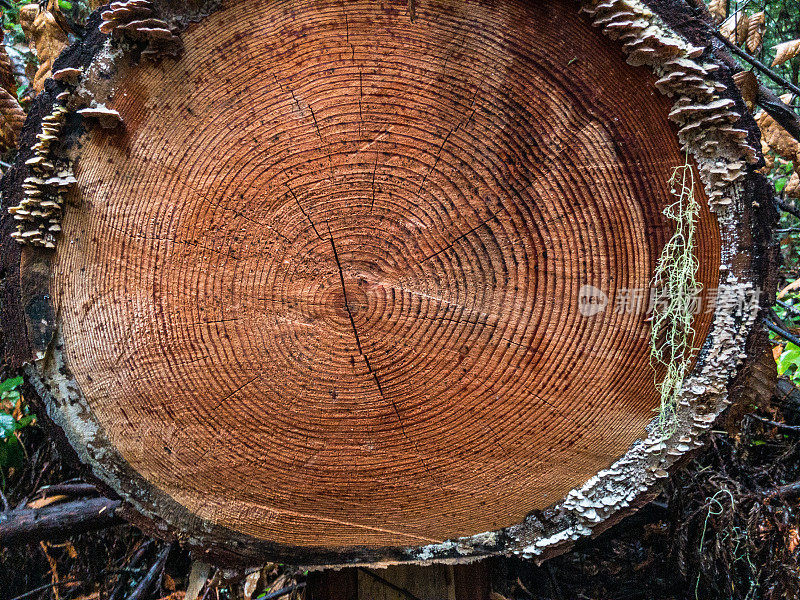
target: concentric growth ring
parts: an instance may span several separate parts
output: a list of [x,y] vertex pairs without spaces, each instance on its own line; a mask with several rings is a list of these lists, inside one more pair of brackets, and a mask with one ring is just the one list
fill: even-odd
[[[669,201],[668,175],[683,159],[667,117],[668,103],[654,92],[651,73],[626,65],[623,56],[577,15],[574,2],[476,1],[424,2],[412,23],[404,6],[365,0],[280,2],[232,1],[182,34],[186,52],[179,61],[120,65],[109,106],[120,111],[124,132],[92,131],[82,146],[76,168],[78,206],[68,208],[55,264],[61,283],[55,298],[69,368],[110,439],[135,470],[193,514],[257,538],[298,546],[414,545],[505,527],[552,503],[619,457],[640,435],[658,403],[650,367],[646,314],[609,308],[592,318],[580,315],[577,295],[582,284],[594,285],[613,299],[623,289],[646,288],[670,226],[660,212]],[[718,231],[706,213],[699,234],[702,281],[712,288],[718,275]],[[696,325],[703,340],[710,313]]]

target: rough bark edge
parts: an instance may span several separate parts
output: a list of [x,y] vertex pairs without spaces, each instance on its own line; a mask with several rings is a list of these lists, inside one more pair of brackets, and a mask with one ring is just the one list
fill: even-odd
[[[0,282],[0,310],[11,336],[3,340],[3,353],[13,366],[30,361],[43,344],[47,356],[24,369],[43,401],[49,416],[73,441],[78,459],[92,467],[102,482],[129,497],[125,517],[151,534],[166,539],[179,539],[207,561],[231,564],[259,563],[270,558],[311,565],[344,566],[349,564],[464,563],[494,555],[514,554],[543,560],[566,551],[576,539],[601,532],[650,500],[658,491],[658,480],[702,442],[698,439],[747,385],[748,369],[739,369],[748,356],[756,357],[768,342],[756,311],[740,311],[731,303],[718,305],[713,324],[691,376],[687,380],[677,414],[678,425],[674,436],[663,442],[651,426],[649,438],[635,442],[622,458],[548,509],[530,514],[520,525],[428,546],[405,548],[350,547],[333,549],[297,548],[260,540],[202,520],[150,485],[119,456],[87,408],[81,393],[64,364],[54,318],[47,337],[28,334],[24,322],[36,322],[42,314],[24,310],[36,299],[48,307],[47,281],[24,274],[49,271],[49,251],[15,248],[3,257],[3,278]],[[650,65],[663,80],[660,90],[678,97],[676,117],[686,126],[683,114],[711,120],[700,126],[700,137],[681,132],[678,137],[696,161],[720,226],[722,243],[721,290],[764,290],[764,300],[774,295],[775,279],[770,270],[777,254],[770,234],[777,217],[768,183],[752,170],[761,160],[757,153],[759,133],[733,83],[729,69],[721,64],[719,47],[715,49],[708,28],[683,0],[606,0],[583,2],[584,8],[612,39],[620,39],[632,65]],[[73,66],[87,70],[101,62],[108,80],[118,55],[96,29],[99,17],[95,14],[86,40],[68,49],[57,61],[55,69]],[[24,161],[41,118],[48,113],[60,86],[51,81],[37,101],[23,131],[21,155],[2,183],[4,209],[11,203],[25,174]],[[157,3],[180,26],[203,16],[203,0]],[[710,97],[702,86],[675,84],[668,76],[675,67],[697,72],[713,90]],[[0,249],[8,246],[8,217],[3,214]],[[76,142],[83,129],[75,123],[68,132]],[[191,18],[181,20],[178,16],[189,5]],[[710,137],[718,143],[711,149],[702,143]]]

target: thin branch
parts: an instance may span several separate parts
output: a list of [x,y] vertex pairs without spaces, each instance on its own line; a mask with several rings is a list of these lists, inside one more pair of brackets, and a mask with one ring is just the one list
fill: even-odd
[[304,588],[306,585],[305,581],[301,583],[296,583],[267,594],[267,595],[262,597],[260,600],[273,600],[290,593],[296,590]]
[[800,209],[780,198],[776,198],[776,202],[779,209],[784,212],[788,213],[799,219],[800,219]]
[[87,483],[62,483],[42,487],[37,491],[45,496],[60,495],[79,497],[96,496],[100,493],[94,485]]
[[784,339],[799,347],[800,347],[800,338],[792,334],[784,329],[773,322],[769,320],[765,320],[765,323],[768,329]]
[[795,426],[782,423],[767,419],[751,413],[748,413],[747,416],[774,427],[797,434],[800,434],[800,426]]
[[23,600],[23,599],[34,595],[40,592],[56,587],[72,585],[79,585],[85,582],[81,580],[73,579],[71,580],[49,583],[33,589],[11,599],[12,600]]
[[408,600],[420,600],[419,598],[407,590],[387,580],[368,569],[359,566],[359,570],[389,588],[397,592]]
[[74,534],[114,526],[124,522],[116,512],[122,502],[105,498],[92,498],[47,506],[39,509],[16,509],[0,514],[0,547],[36,542],[54,537],[64,538]]
[[731,42],[717,30],[713,28],[712,32],[715,37],[728,47],[728,49],[740,58],[768,76],[774,81],[788,90],[800,96],[800,88],[779,75],[772,69],[760,61],[746,53],[737,46]]
[[800,309],[797,308],[781,300],[776,299],[776,303],[783,308],[792,314],[796,316],[800,316]]
[[800,481],[787,484],[778,487],[768,493],[768,497],[781,496],[791,496],[800,494]]
[[144,600],[156,581],[162,573],[172,547],[170,543],[162,549],[158,554],[155,562],[133,591],[128,597],[128,600]]
[[[147,551],[152,544],[152,540],[147,540],[137,549],[126,565],[127,570],[135,571]],[[123,592],[129,581],[127,574],[122,574],[118,579],[112,593],[108,596],[108,600],[116,600],[122,596]]]

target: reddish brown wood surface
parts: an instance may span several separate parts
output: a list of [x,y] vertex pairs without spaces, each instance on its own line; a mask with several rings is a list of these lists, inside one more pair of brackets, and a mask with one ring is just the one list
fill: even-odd
[[[578,287],[589,282],[613,296],[619,288],[646,288],[668,227],[660,211],[670,199],[667,183],[672,168],[684,161],[649,71],[634,68],[565,2],[441,3],[421,7],[414,24],[403,11],[369,2],[297,2],[293,4],[234,2],[184,33],[185,55],[177,62],[123,68],[116,76],[112,102],[125,124],[124,134],[95,129],[85,142],[77,168],[81,206],[68,210],[54,268],[55,298],[69,367],[114,445],[139,473],[193,513],[247,534],[297,545],[421,544],[508,526],[556,500],[619,457],[642,432],[658,403],[650,371],[647,325],[642,314],[607,313],[596,319],[583,319],[577,309]],[[719,244],[713,221],[704,214],[700,235],[701,278],[714,286]]]
[[[109,130],[68,116],[64,144],[78,182],[69,197],[56,252],[26,248],[18,261],[5,259],[2,314],[25,314],[26,333],[13,328],[3,343],[25,359],[21,337],[42,357],[29,372],[48,409],[82,459],[139,513],[134,519],[156,533],[240,557],[322,562],[460,558],[455,544],[409,554],[402,549],[510,527],[533,514],[527,528],[511,532],[515,551],[529,554],[548,529],[536,516],[624,455],[645,430],[659,404],[650,361],[648,315],[642,310],[616,310],[612,300],[628,290],[647,292],[660,250],[675,228],[661,213],[674,200],[667,180],[686,159],[668,116],[672,102],[657,92],[651,69],[627,65],[624,54],[567,0],[542,3],[523,0],[416,2],[413,21],[405,2],[310,0],[262,3],[227,0],[181,32],[182,57],[150,62],[128,48],[104,74],[104,38],[95,33],[61,62],[89,68],[77,93],[119,112],[123,126]],[[753,258],[749,201],[736,206],[738,220],[717,221],[699,184],[698,278],[706,291],[720,283],[720,264],[750,286]],[[631,467],[630,491],[620,491],[606,520],[612,523],[621,507],[637,505],[660,465],[658,456]],[[579,313],[579,289],[586,284],[600,288],[613,303],[591,318]],[[469,553],[503,552],[507,533],[471,539]],[[714,313],[707,309],[695,318],[696,347],[708,339]],[[563,521],[549,530],[554,545],[581,530]],[[3,184],[8,204],[26,175],[18,169]],[[720,410],[717,396],[702,413],[705,428]],[[663,15],[673,22],[680,1],[664,0]],[[733,340],[717,328],[723,352],[733,352]],[[685,433],[698,435],[689,413]]]

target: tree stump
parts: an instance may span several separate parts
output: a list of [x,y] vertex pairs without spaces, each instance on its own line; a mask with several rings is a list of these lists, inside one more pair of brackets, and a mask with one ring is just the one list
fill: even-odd
[[[159,1],[127,0],[93,14],[86,38],[63,53],[26,123],[16,164],[3,179],[3,350],[8,364],[21,366],[79,458],[130,506],[129,518],[155,535],[180,539],[213,560],[243,563],[273,558],[307,564],[457,561],[508,553],[544,558],[609,525],[651,497],[668,468],[694,447],[735,394],[748,350],[764,343],[757,316],[774,216],[769,191],[759,176],[758,133],[695,8],[679,0],[530,1],[438,0]],[[656,427],[665,367],[653,366],[648,305],[653,274],[676,225],[663,211],[681,200],[669,183],[677,170],[696,182],[691,192],[698,209],[689,250],[704,304],[693,316],[684,383]]]

